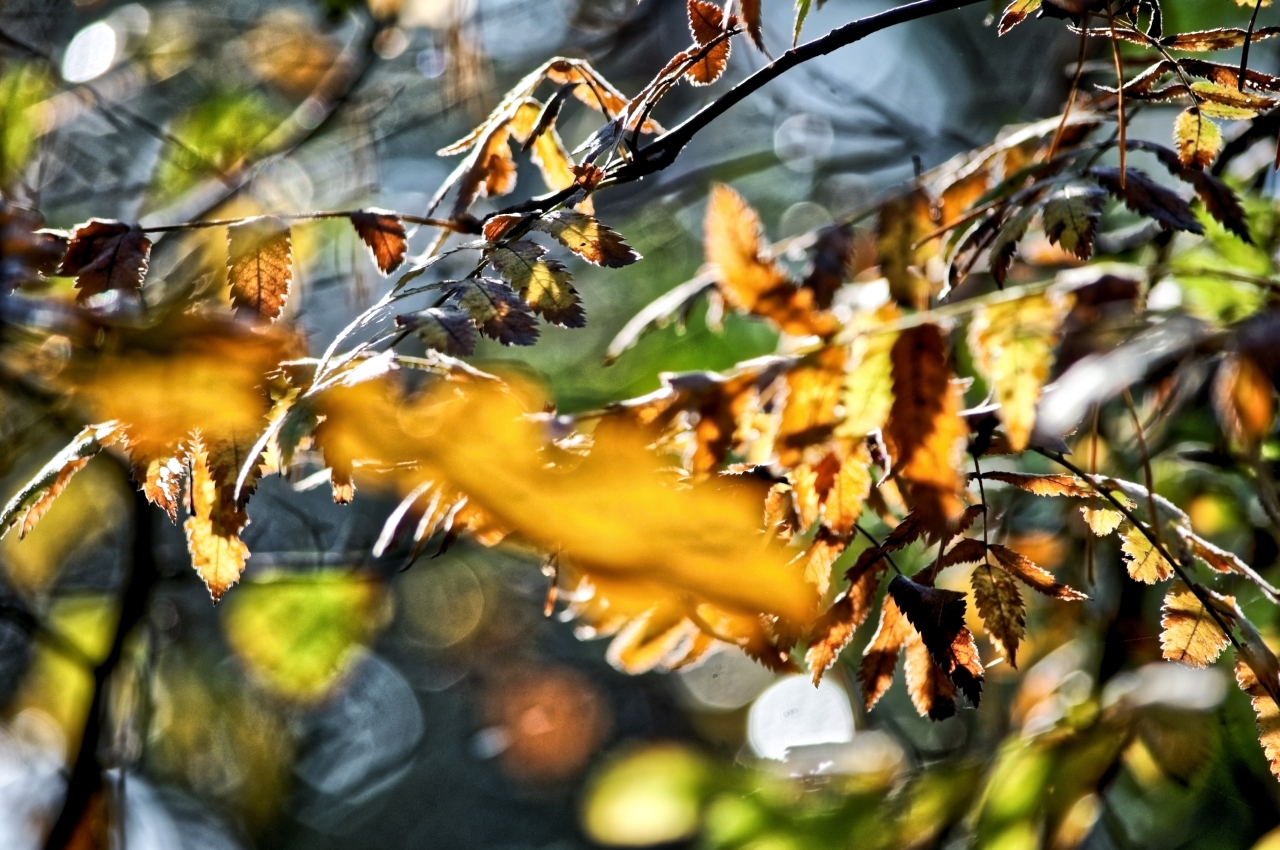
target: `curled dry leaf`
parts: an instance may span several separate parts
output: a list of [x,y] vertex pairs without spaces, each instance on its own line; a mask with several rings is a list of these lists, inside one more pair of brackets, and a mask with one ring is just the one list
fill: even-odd
[[279,318],[287,301],[293,277],[291,236],[289,225],[276,216],[262,216],[228,227],[228,277],[233,305],[239,309],[250,312],[269,321]]
[[726,68],[731,49],[731,39],[724,37],[725,29],[723,10],[718,5],[707,0],[688,0],[687,11],[690,30],[696,44],[701,49],[701,56],[686,73],[686,77],[693,85],[700,86],[708,85],[718,80]]
[[1205,667],[1212,663],[1230,643],[1229,637],[1188,586],[1181,581],[1174,581],[1165,597],[1162,608],[1161,625],[1163,629],[1160,639],[1164,660],[1183,663],[1195,667]]
[[402,265],[407,249],[405,229],[401,220],[393,214],[378,210],[366,210],[350,214],[350,220],[359,237],[369,249],[376,265],[383,274],[390,274]]
[[123,429],[114,421],[86,427],[75,437],[71,443],[46,463],[31,481],[24,485],[0,512],[0,538],[8,533],[15,525],[19,527],[19,538],[24,538],[49,509],[56,498],[65,489],[71,478],[104,448],[117,442],[123,437]]
[[135,291],[140,289],[147,270],[152,243],[140,229],[120,221],[92,219],[73,230],[57,274],[76,277],[77,301],[81,304],[91,297],[110,291]]
[[1023,450],[1028,444],[1036,420],[1036,407],[1044,384],[1048,378],[1062,323],[1072,306],[1070,298],[1060,293],[1046,292],[981,306],[975,313],[969,329],[969,343],[977,370],[988,383],[1000,405],[998,414],[1004,426],[1010,447],[1014,453]]

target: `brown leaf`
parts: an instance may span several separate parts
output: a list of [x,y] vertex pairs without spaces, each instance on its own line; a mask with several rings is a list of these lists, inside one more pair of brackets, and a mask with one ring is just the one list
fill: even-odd
[[997,35],[1002,36],[1007,33],[1015,26],[1021,23],[1038,10],[1042,4],[1042,0],[1013,0],[1005,9],[1000,19],[997,29]]
[[957,709],[955,700],[956,686],[934,659],[916,631],[911,629],[904,646],[906,653],[904,671],[909,694],[919,714],[932,720],[939,721],[955,716]]
[[830,587],[831,567],[847,546],[847,541],[838,537],[823,529],[817,535],[804,554],[800,558],[804,564],[804,579],[815,588],[818,596],[823,598]]
[[746,26],[749,35],[753,43],[760,51],[765,52],[762,35],[761,10],[761,0],[740,0],[741,16]]
[[1280,707],[1266,689],[1261,686],[1253,669],[1242,660],[1237,660],[1235,667],[1236,680],[1241,690],[1249,694],[1256,717],[1256,724],[1259,731],[1259,739],[1273,776],[1280,780]]
[[944,665],[948,663],[952,642],[964,624],[966,605],[964,593],[919,584],[898,574],[889,582],[888,591],[904,615],[910,622],[938,662]]
[[926,309],[933,287],[924,272],[925,263],[938,253],[939,240],[935,239],[917,246],[919,240],[936,229],[938,224],[933,204],[925,190],[917,189],[909,193],[892,198],[879,208],[877,224],[877,248],[881,272],[888,281],[891,293],[896,303],[915,309]]
[[1229,438],[1251,450],[1272,431],[1276,413],[1275,390],[1270,378],[1251,357],[1234,352],[1227,355],[1219,365],[1213,387],[1213,404],[1220,424]]
[[957,470],[969,430],[959,415],[962,400],[959,386],[951,382],[944,333],[934,324],[921,324],[900,334],[891,351],[894,398],[884,430],[884,438],[893,459],[892,473],[905,483],[913,508],[928,535],[934,536],[953,526],[961,518],[965,506],[960,496],[965,482]]
[[92,219],[73,230],[66,252],[57,271],[59,275],[76,276],[77,303],[83,303],[92,296],[111,291],[135,291],[140,289],[148,267],[151,242],[141,230],[119,221]]
[[991,544],[989,549],[997,564],[1007,572],[1040,593],[1065,601],[1074,601],[1086,599],[1085,595],[1066,585],[1057,582],[1052,575],[1038,566],[1025,556],[1000,544]]
[[449,291],[458,308],[469,314],[482,333],[506,345],[533,345],[539,334],[536,319],[530,307],[503,281],[489,278],[471,278],[455,283]]
[[[851,640],[856,630],[861,624],[861,620],[855,621],[855,610],[852,599],[848,595],[844,595],[831,606],[816,622],[813,629],[813,637],[806,654],[806,659],[815,687],[819,684],[823,675],[835,662],[839,654]],[[862,615],[865,620],[865,610]]]
[[1174,567],[1155,548],[1148,538],[1136,527],[1125,521],[1121,527],[1121,548],[1126,558],[1129,575],[1136,581],[1151,584],[1166,580],[1174,574]]
[[637,262],[642,257],[624,242],[620,235],[590,216],[582,213],[568,210],[558,210],[535,220],[533,227],[549,234],[584,260],[598,266],[618,268]]
[[242,310],[251,312],[270,321],[279,318],[287,301],[293,277],[291,236],[289,225],[278,217],[262,216],[228,227],[228,277],[233,305]]
[[[1161,45],[1170,51],[1203,52],[1212,52],[1240,47],[1246,42],[1247,33],[1245,29],[1225,27],[1211,30],[1193,31],[1167,36],[1161,40]],[[1255,42],[1280,35],[1280,27],[1262,27],[1254,29],[1251,42]]]
[[1002,650],[1012,667],[1016,668],[1016,654],[1018,646],[1025,632],[1025,604],[1014,578],[1005,571],[994,568],[985,561],[974,570],[970,578],[976,607],[990,638]]
[[1069,474],[1042,474],[996,471],[989,471],[982,474],[983,479],[1002,482],[1038,496],[1062,496],[1084,498],[1096,496],[1096,490],[1085,480]]
[[1135,212],[1150,217],[1170,229],[1181,230],[1195,234],[1203,234],[1203,228],[1186,201],[1170,190],[1160,185],[1139,169],[1127,167],[1124,188],[1120,187],[1119,168],[1092,168],[1090,172],[1106,190]]
[[863,654],[859,668],[858,677],[863,694],[865,710],[870,711],[891,685],[900,652],[908,639],[914,635],[914,631],[891,597],[886,597],[883,604],[878,628]]
[[407,249],[406,237],[403,223],[396,215],[380,210],[367,210],[350,214],[350,220],[358,235],[369,249],[378,268],[384,274],[389,274],[396,270],[403,262]]
[[490,251],[488,259],[492,265],[535,312],[541,314],[551,323],[573,328],[585,326],[586,319],[577,290],[571,285],[572,276],[560,262],[545,257],[546,250],[534,242],[521,240],[505,246],[497,246]]
[[1179,662],[1195,667],[1205,667],[1212,663],[1230,643],[1228,636],[1187,585],[1180,581],[1174,581],[1165,597],[1162,608],[1161,625],[1163,629],[1160,639],[1164,660]]
[[985,562],[987,553],[987,546],[982,541],[975,538],[963,538],[945,553],[940,563],[943,568],[964,564]]
[[724,36],[725,29],[723,11],[718,5],[707,0],[688,0],[687,9],[690,30],[697,46],[703,48],[719,39],[719,43],[703,53],[701,58],[686,72],[686,76],[694,86],[708,85],[716,81],[724,72],[730,55],[731,40]]
[[450,307],[433,307],[416,313],[397,315],[396,326],[412,330],[428,347],[456,356],[465,356],[473,353],[476,341],[475,327],[471,314],[464,310]]
[[163,509],[172,522],[176,523],[181,491],[181,486],[185,473],[184,465],[178,457],[141,457],[131,450],[130,457],[134,465],[132,475],[135,483],[139,485],[148,501]]

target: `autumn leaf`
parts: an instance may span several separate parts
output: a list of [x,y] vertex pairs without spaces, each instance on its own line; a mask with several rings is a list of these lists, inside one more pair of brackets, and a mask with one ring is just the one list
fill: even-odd
[[[701,57],[686,71],[686,76],[694,86],[708,85],[716,81],[724,72],[730,55],[731,40],[724,36],[725,31],[723,11],[718,5],[707,0],[687,0],[687,11],[690,30],[696,45],[703,49]],[[709,49],[704,48],[716,41],[718,37],[719,42]]]
[[944,554],[940,562],[942,568],[971,563],[980,563],[986,561],[987,551],[987,545],[982,541],[975,538],[963,538]]
[[19,538],[25,538],[49,509],[56,498],[65,489],[71,478],[104,448],[118,442],[124,435],[119,423],[108,422],[86,427],[67,446],[44,465],[34,478],[22,487],[0,512],[0,538],[5,535],[15,526],[19,526]]
[[865,500],[873,484],[869,467],[869,456],[864,444],[859,444],[857,448],[842,459],[823,503],[823,524],[833,532],[839,535],[850,534],[861,513]]
[[1200,169],[1208,168],[1216,158],[1223,144],[1221,131],[1216,124],[1195,107],[1191,107],[1180,114],[1175,121],[1173,135],[1180,159],[1185,166]]
[[1012,28],[1025,20],[1040,8],[1042,0],[1013,0],[1005,9],[1000,19],[997,29],[997,35],[1002,36],[1009,32]]
[[1254,670],[1241,659],[1236,661],[1235,670],[1236,679],[1240,688],[1251,697],[1251,703],[1256,716],[1256,723],[1259,733],[1259,739],[1273,775],[1280,780],[1280,708],[1273,697],[1260,683]]
[[[841,436],[861,438],[883,427],[889,416],[894,401],[891,352],[897,339],[897,333],[880,333],[857,336],[851,345],[844,385],[843,403],[844,417],[837,427],[837,433]],[[895,305],[888,305],[875,313],[874,319],[886,322],[896,319],[901,315]]]
[[1092,183],[1070,183],[1056,191],[1047,198],[1043,211],[1043,223],[1045,235],[1049,240],[1082,260],[1088,260],[1092,255],[1097,226],[1105,199],[1105,193]]
[[784,375],[785,394],[774,440],[775,448],[779,461],[785,465],[793,465],[809,446],[821,443],[828,439],[839,421],[840,404],[844,380],[846,348],[838,345],[829,345],[807,354]]
[[[813,638],[806,654],[806,660],[815,686],[819,684],[823,675],[835,662],[842,650],[846,647],[869,612],[865,609],[860,611],[855,607],[854,600],[847,594],[836,601],[816,622],[813,629]],[[889,676],[891,682],[893,670],[890,665]],[[893,660],[896,664],[897,653],[893,652]]]
[[761,0],[739,0],[742,18],[746,26],[749,35],[753,43],[760,51],[765,52],[762,35],[761,12]]
[[489,278],[471,278],[455,282],[449,290],[459,309],[467,313],[477,325],[482,333],[506,345],[533,345],[539,334],[536,319],[531,308],[503,281]]
[[[210,460],[210,454],[201,440],[193,438],[188,455],[191,469],[190,492],[192,515],[183,523],[193,567],[205,583],[215,604],[239,579],[249,558],[249,550],[239,537],[239,532],[247,520],[237,507],[227,504],[228,464]],[[238,468],[229,469],[229,482],[233,487]],[[217,452],[214,458],[225,458],[225,452]]]
[[914,630],[891,597],[886,597],[883,604],[878,628],[863,654],[859,668],[858,676],[863,695],[865,710],[870,711],[891,685],[899,656],[904,645],[914,634]]
[[1195,667],[1206,667],[1214,661],[1230,642],[1229,637],[1187,585],[1181,581],[1174,581],[1165,597],[1162,608],[1161,625],[1163,629],[1160,640],[1164,660],[1183,663]]
[[1104,537],[1114,532],[1126,518],[1120,511],[1105,507],[1092,507],[1087,505],[1081,507],[1081,511],[1091,531],[1098,537]]
[[1120,526],[1121,548],[1126,558],[1129,575],[1135,580],[1148,584],[1153,584],[1170,578],[1174,573],[1174,568],[1155,548],[1141,530],[1126,521]]
[[1202,235],[1203,228],[1186,201],[1172,191],[1157,183],[1140,169],[1127,167],[1123,189],[1120,184],[1119,168],[1092,168],[1090,172],[1104,188],[1133,211],[1151,218],[1168,228]]
[[937,228],[933,204],[925,190],[917,189],[891,199],[880,206],[877,223],[877,250],[881,272],[888,281],[891,294],[896,302],[904,306],[916,309],[926,309],[933,286],[925,275],[925,263],[938,252],[938,239],[917,246],[917,242]]
[[1056,581],[1051,574],[1041,568],[1025,556],[1000,544],[991,544],[989,550],[997,565],[1010,574],[1040,593],[1060,600],[1069,601],[1084,600],[1086,596],[1070,587]]
[[[889,583],[889,593],[917,634],[940,671],[958,687],[975,707],[980,703],[983,671],[972,635],[964,625],[966,606],[964,593],[920,585],[900,575]],[[908,642],[908,684],[914,696],[919,691],[926,704],[932,706],[934,693],[946,693],[933,680],[933,675],[918,658],[913,663],[912,646]],[[933,718],[933,712],[917,701],[917,709]],[[914,676],[909,668],[914,664],[917,669]]]
[[358,235],[369,249],[376,265],[383,274],[390,274],[400,267],[403,262],[407,249],[405,230],[402,222],[396,215],[380,210],[366,210],[350,214],[350,220]]
[[181,491],[182,482],[185,475],[185,467],[178,456],[149,456],[142,447],[129,446],[126,450],[133,465],[132,478],[149,501],[164,510],[172,522],[176,523]]
[[893,459],[892,472],[907,485],[914,511],[929,534],[936,535],[959,520],[965,507],[960,497],[964,481],[957,469],[969,430],[959,415],[962,400],[959,386],[951,382],[944,333],[934,324],[922,324],[900,333],[890,352],[894,398],[884,430],[885,441]]
[[141,230],[119,221],[92,219],[73,230],[64,256],[56,273],[76,277],[77,302],[83,303],[93,296],[110,291],[135,291],[140,289],[147,270],[152,243]]
[[416,313],[397,315],[396,320],[397,326],[411,330],[429,347],[456,356],[469,355],[473,353],[476,341],[475,326],[471,314],[465,310],[447,307],[441,308],[433,307]]
[[611,268],[619,268],[637,262],[642,257],[626,244],[620,235],[590,216],[582,213],[568,210],[558,210],[536,219],[533,224],[534,228],[548,233],[581,258],[595,265]]
[[[1232,27],[1224,27],[1217,29],[1185,32],[1167,36],[1161,40],[1161,45],[1170,51],[1201,52],[1211,52],[1239,47],[1245,43],[1248,34],[1244,29]],[[1280,35],[1280,28],[1272,27],[1259,27],[1254,30],[1250,42],[1256,42]]]
[[571,283],[572,276],[562,264],[554,260],[545,258],[546,250],[531,241],[518,241],[505,246],[496,246],[489,252],[489,262],[536,313],[540,313],[550,322],[566,327],[583,327],[586,321],[578,293]]
[[998,414],[1004,426],[1011,450],[1018,453],[1026,447],[1035,424],[1036,407],[1044,384],[1048,378],[1061,325],[1071,307],[1071,300],[1059,293],[1048,292],[983,305],[976,310],[969,329],[968,341],[978,373],[987,381],[1000,405]]
[[904,672],[909,695],[919,714],[932,720],[939,721],[954,716],[957,710],[955,699],[956,686],[933,657],[916,631],[911,629],[904,645],[905,653]]
[[988,635],[1004,654],[1011,666],[1016,668],[1016,654],[1018,646],[1025,632],[1025,604],[1014,578],[1006,571],[994,568],[984,560],[971,574],[971,583],[975,604]]
[[817,534],[807,550],[799,557],[804,565],[803,574],[806,581],[814,587],[819,598],[824,597],[830,587],[831,567],[846,547],[847,541],[824,529]]
[[262,216],[228,227],[228,277],[233,305],[270,321],[280,318],[287,300],[293,278],[291,234],[288,224],[275,216]]
[[997,481],[1011,485],[1034,495],[1048,497],[1070,497],[1089,498],[1096,495],[1096,490],[1085,480],[1070,474],[1044,474],[998,471],[989,471],[982,474],[984,480]]
[[1220,424],[1229,438],[1251,450],[1272,431],[1276,413],[1275,389],[1270,378],[1250,356],[1232,352],[1220,362],[1214,382],[1212,400]]

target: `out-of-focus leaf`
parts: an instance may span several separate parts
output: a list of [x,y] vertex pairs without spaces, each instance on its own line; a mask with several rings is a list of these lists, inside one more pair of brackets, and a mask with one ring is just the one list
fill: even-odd
[[228,227],[228,278],[233,306],[271,321],[279,318],[287,301],[293,277],[292,244],[289,224],[274,216],[262,216]]
[[1012,28],[1025,20],[1040,8],[1042,0],[1014,0],[1005,9],[1000,19],[997,29],[997,34],[1001,36],[1009,32]]
[[390,274],[400,267],[403,262],[407,248],[404,225],[398,217],[388,212],[377,210],[366,210],[350,214],[350,220],[359,237],[369,249],[376,265],[383,274]]
[[545,257],[546,250],[532,241],[518,241],[508,245],[493,248],[489,256],[490,263],[537,313],[541,314],[550,322],[567,327],[583,327],[586,319],[578,294],[571,282],[572,276],[560,262]]
[[[1199,52],[1213,52],[1242,46],[1246,42],[1247,31],[1241,28],[1225,27],[1216,29],[1186,32],[1164,37],[1161,41],[1162,46],[1172,51]],[[1257,27],[1253,32],[1251,42],[1259,41],[1280,35],[1280,27]]]
[[590,216],[582,213],[566,210],[557,210],[534,221],[533,227],[548,233],[584,260],[598,266],[618,268],[634,263],[641,259],[640,255],[624,242],[620,235]]
[[1125,556],[1129,574],[1134,580],[1149,584],[1154,584],[1167,579],[1174,574],[1174,567],[1155,548],[1141,530],[1127,522],[1121,524],[1121,547]]
[[235,655],[255,682],[276,696],[292,701],[313,702],[330,693],[360,656],[360,650],[386,619],[387,605],[381,585],[367,577],[351,573],[321,572],[317,573],[275,575],[240,588],[227,605],[222,621],[223,631]]
[[1180,581],[1175,581],[1164,598],[1161,621],[1163,630],[1160,638],[1163,657],[1167,660],[1183,663],[1195,667],[1205,667],[1212,663],[1229,644],[1228,636],[1187,585]]
[[[889,332],[858,336],[851,345],[843,402],[845,417],[836,430],[842,436],[860,438],[883,427],[890,413],[894,401],[891,352],[898,336]],[[874,321],[889,322],[901,316],[895,305],[888,305],[875,312]]]
[[[690,31],[698,48],[704,48],[723,35],[725,30],[723,12],[719,6],[707,0],[688,0],[687,9]],[[731,49],[731,39],[721,38],[720,42],[710,49],[686,72],[686,76],[694,86],[708,85],[716,81],[723,73],[727,65]]]
[[912,633],[912,626],[902,614],[892,597],[886,597],[883,604],[879,625],[875,634],[863,654],[858,675],[863,695],[865,710],[870,711],[892,684],[894,673],[901,650]]
[[583,830],[593,841],[606,846],[633,847],[672,843],[692,837],[698,830],[705,791],[713,777],[710,765],[692,750],[672,744],[660,744],[617,756],[588,782],[582,813]]
[[25,538],[78,471],[93,457],[104,448],[120,440],[123,432],[117,422],[89,426],[82,430],[70,444],[55,456],[8,502],[0,513],[0,538],[16,525],[20,526],[19,537]]
[[1193,107],[1181,113],[1175,121],[1173,135],[1179,156],[1184,165],[1199,169],[1208,168],[1216,158],[1223,144],[1222,134],[1218,126],[1197,108]]
[[741,15],[753,44],[761,51],[765,51],[762,34],[761,11],[761,0],[740,0]]
[[1246,447],[1252,448],[1271,432],[1276,413],[1275,390],[1271,380],[1251,357],[1232,352],[1219,365],[1213,388],[1213,404],[1223,430],[1231,439]]
[[12,180],[19,176],[28,163],[40,134],[40,121],[33,108],[51,93],[52,87],[47,74],[34,64],[7,62],[0,78],[0,183],[9,188]]
[[893,460],[892,472],[907,485],[913,509],[928,534],[937,535],[958,521],[965,508],[960,496],[964,481],[957,470],[969,429],[960,417],[961,395],[958,385],[952,384],[944,332],[934,324],[922,324],[901,332],[890,351],[894,398],[884,430],[885,440]]
[[916,246],[919,240],[937,228],[933,205],[925,190],[917,189],[887,201],[879,209],[877,228],[877,248],[881,272],[888,281],[892,296],[901,305],[916,309],[926,308],[933,287],[924,272],[924,265],[938,252],[938,239]]
[[91,297],[110,291],[135,291],[141,288],[147,269],[152,243],[140,229],[122,222],[92,219],[75,228],[57,274],[76,276],[77,301],[82,303]]
[[1043,384],[1047,381],[1061,325],[1071,307],[1071,299],[1061,293],[1047,292],[984,305],[975,312],[969,331],[969,343],[979,372],[993,390],[1000,407],[999,416],[1004,425],[1010,448],[1015,452],[1023,450],[1029,442],[1035,423],[1036,409]]
[[182,143],[165,145],[153,176],[151,192],[154,202],[162,205],[179,197],[205,177],[230,171],[278,126],[282,117],[267,99],[255,92],[223,91],[198,104],[177,119],[170,128],[170,133]]

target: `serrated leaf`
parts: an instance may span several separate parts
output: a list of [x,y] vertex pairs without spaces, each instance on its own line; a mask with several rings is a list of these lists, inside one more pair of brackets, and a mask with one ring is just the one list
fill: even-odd
[[229,499],[228,484],[233,488],[240,464],[219,463],[217,459],[225,459],[225,452],[215,452],[213,462],[203,442],[197,438],[192,441],[188,455],[191,471],[189,488],[192,514],[183,525],[193,567],[206,585],[214,602],[218,602],[226,591],[239,581],[250,552],[238,535],[247,520],[242,509]]
[[817,534],[807,550],[799,559],[803,564],[803,574],[806,581],[814,587],[819,598],[825,597],[830,585],[831,568],[847,545],[847,541],[823,529]]
[[1175,193],[1157,183],[1140,170],[1131,167],[1126,169],[1124,189],[1119,186],[1119,168],[1093,168],[1090,172],[1106,190],[1135,212],[1147,216],[1172,229],[1198,234],[1203,234],[1203,227],[1196,218],[1187,202]]
[[863,695],[865,710],[870,711],[891,686],[898,658],[904,645],[913,632],[911,626],[891,597],[886,597],[882,607],[878,628],[865,650],[859,666],[858,677]]
[[919,715],[938,722],[951,717],[958,711],[955,700],[956,686],[934,659],[917,632],[913,629],[909,633],[904,645],[905,653],[904,672],[909,695]]
[[970,563],[981,563],[986,560],[987,546],[982,541],[975,538],[963,538],[947,551],[939,562],[943,568]]
[[873,484],[869,464],[869,456],[864,444],[860,444],[855,450],[843,458],[823,502],[823,524],[838,536],[850,533],[861,514],[865,500]]
[[1106,194],[1092,183],[1071,183],[1050,195],[1043,209],[1044,230],[1047,238],[1082,260],[1088,260],[1092,254],[1097,225],[1100,218]]
[[1255,672],[1242,658],[1235,663],[1235,675],[1238,686],[1251,697],[1251,703],[1255,713],[1259,739],[1273,776],[1280,780],[1280,708],[1271,694],[1261,685]]
[[1193,107],[1181,112],[1174,123],[1173,136],[1181,162],[1186,166],[1198,169],[1208,168],[1216,158],[1223,144],[1222,134],[1218,126],[1198,109]]
[[1163,629],[1160,639],[1164,659],[1197,667],[1205,667],[1212,663],[1230,643],[1229,637],[1187,585],[1181,581],[1174,581],[1165,597],[1162,608],[1161,625]]
[[554,324],[573,328],[585,326],[586,318],[578,294],[571,282],[572,276],[560,262],[545,257],[546,251],[536,243],[522,240],[506,246],[497,246],[491,250],[488,259],[491,264],[532,309]]
[[378,210],[366,210],[350,214],[350,220],[359,237],[369,249],[376,265],[383,274],[390,274],[402,265],[407,249],[406,235],[402,221],[393,214]]
[[1040,593],[1063,601],[1076,601],[1086,599],[1085,595],[1064,584],[1058,583],[1051,574],[1041,568],[1024,555],[999,544],[991,544],[989,550],[997,565],[1013,576]]
[[793,47],[797,45],[804,24],[811,9],[812,4],[811,0],[796,0],[796,11],[793,32]]
[[1059,293],[1046,292],[978,307],[969,326],[968,340],[977,370],[993,391],[1000,408],[998,412],[1012,451],[1018,452],[1026,448],[1035,425],[1036,411],[1042,387],[1048,378],[1062,323],[1071,307],[1071,299]]
[[558,210],[535,220],[533,227],[551,235],[567,248],[586,261],[595,265],[611,268],[619,268],[637,262],[642,257],[628,245],[619,234],[587,214],[567,210]]
[[[896,333],[880,333],[856,337],[850,347],[843,397],[844,418],[837,427],[837,433],[843,437],[861,438],[883,427],[891,411],[893,402],[893,384],[891,351],[897,339]],[[890,322],[900,317],[900,313],[895,305],[885,305],[872,316],[877,321]]]
[[[972,636],[964,625],[966,607],[965,593],[925,586],[899,575],[889,583],[889,594],[907,619],[939,669],[955,683],[975,707],[979,704],[981,694],[982,666],[978,659]],[[926,696],[936,687],[927,671],[919,670],[915,678]],[[912,648],[908,642],[908,665],[912,663]],[[914,694],[913,677],[909,671],[908,683]]]
[[279,318],[287,301],[293,277],[291,236],[289,225],[276,216],[262,216],[228,227],[228,277],[233,305],[242,310],[249,311],[269,321]]
[[533,345],[539,334],[536,319],[531,308],[503,281],[489,278],[473,278],[453,284],[450,293],[459,308],[469,314],[482,333],[506,345]]
[[1174,567],[1155,548],[1148,538],[1136,527],[1126,521],[1121,527],[1121,548],[1126,558],[1129,575],[1136,581],[1151,584],[1166,580],[1174,574]]
[[759,51],[765,52],[762,35],[761,12],[761,0],[740,0],[741,15],[750,38]]
[[77,303],[83,303],[91,297],[110,291],[136,291],[140,289],[147,270],[152,243],[140,229],[120,221],[92,219],[73,230],[57,274],[76,277]]
[[[1170,51],[1201,52],[1214,52],[1243,46],[1248,32],[1244,29],[1223,27],[1218,29],[1187,32],[1165,37],[1161,41],[1161,45]],[[1255,28],[1250,42],[1256,42],[1280,35],[1280,28],[1274,27]]]
[[1018,646],[1025,633],[1025,604],[1014,578],[1006,571],[994,568],[984,560],[971,574],[971,583],[976,607],[988,635],[1004,654],[1012,667],[1016,668],[1016,654]]
[[[819,684],[824,673],[834,664],[840,653],[848,644],[868,613],[865,609],[860,611],[855,607],[853,599],[847,593],[834,603],[816,622],[813,629],[813,636],[806,654],[806,660],[815,686]],[[890,680],[892,675],[890,667]]]
[[1096,490],[1084,480],[1072,474],[1043,474],[997,471],[983,473],[982,479],[1005,483],[1037,496],[1048,497],[1069,497],[1088,498],[1096,495]]
[[105,447],[119,441],[123,435],[120,425],[114,421],[86,427],[61,451],[47,462],[36,475],[8,502],[0,513],[0,537],[6,535],[15,525],[19,527],[19,538],[25,538],[49,509],[56,498],[65,489],[71,478]]
[[965,506],[960,496],[965,483],[957,470],[969,430],[959,415],[962,399],[958,385],[952,382],[945,335],[937,325],[922,324],[901,332],[890,351],[893,382],[893,400],[883,434],[892,459],[892,471],[906,486],[914,512],[928,535],[938,535],[961,518]]
[[998,36],[1002,36],[1008,32],[1015,26],[1024,21],[1041,7],[1042,0],[1013,0],[1005,9],[1000,19],[997,29]]
[[1098,537],[1104,537],[1114,532],[1126,518],[1120,511],[1104,507],[1081,506],[1081,511],[1091,531]]
[[457,357],[473,354],[476,341],[475,325],[470,313],[462,309],[433,307],[416,313],[397,315],[396,320],[397,326],[411,330],[429,347]]
[[720,38],[719,43],[703,53],[701,58],[692,65],[686,73],[686,78],[695,86],[709,85],[719,79],[727,66],[731,48],[731,40],[723,37],[725,31],[723,11],[718,5],[707,0],[687,0],[687,11],[690,31],[697,46],[703,48]]
[[1013,214],[1003,221],[991,242],[988,253],[991,274],[999,286],[1006,280],[1016,252],[1017,246],[1025,234],[1027,229],[1040,208],[1039,203],[1029,203],[1017,208]]
[[144,453],[129,446],[128,450],[133,467],[132,477],[149,501],[164,510],[172,522],[176,523],[183,479],[185,475],[185,468],[180,458],[175,456],[147,457]]

